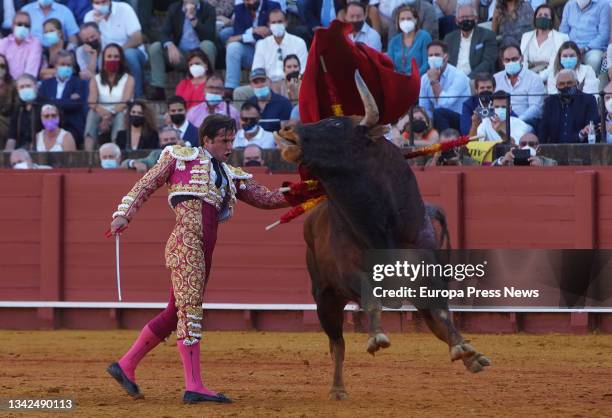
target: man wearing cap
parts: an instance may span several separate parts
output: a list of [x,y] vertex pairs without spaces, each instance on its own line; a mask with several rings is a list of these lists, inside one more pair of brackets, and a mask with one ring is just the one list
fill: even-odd
[[291,102],[286,98],[273,92],[270,87],[270,81],[266,74],[265,68],[256,68],[251,71],[250,76],[250,84],[254,92],[254,96],[247,100],[248,103],[258,106],[261,110],[261,116],[260,125],[264,130],[272,132],[278,131],[290,119],[292,108]]

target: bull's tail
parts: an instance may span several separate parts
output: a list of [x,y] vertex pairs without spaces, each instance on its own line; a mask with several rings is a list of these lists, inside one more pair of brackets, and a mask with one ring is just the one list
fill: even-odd
[[435,205],[426,203],[425,206],[427,215],[428,215],[432,222],[437,221],[440,227],[440,234],[436,233],[436,238],[438,242],[438,249],[442,249],[446,246],[447,251],[451,249],[450,236],[446,219],[443,209]]

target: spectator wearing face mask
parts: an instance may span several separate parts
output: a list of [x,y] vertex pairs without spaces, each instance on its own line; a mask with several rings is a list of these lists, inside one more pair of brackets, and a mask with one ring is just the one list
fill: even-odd
[[8,61],[12,78],[16,79],[26,72],[34,78],[38,77],[41,64],[42,48],[40,41],[31,35],[30,30],[31,26],[30,19],[28,14],[20,11],[15,13],[13,20],[12,30],[12,34],[0,40],[0,54],[4,55]]
[[118,132],[124,128],[124,114],[127,102],[131,101],[134,95],[134,79],[127,71],[127,66],[122,48],[116,44],[108,44],[102,52],[103,59],[100,73],[90,80],[88,100],[90,109],[87,117],[84,142],[85,150],[91,151],[97,141],[98,134],[110,132],[111,141],[115,142]]
[[557,166],[557,161],[539,154],[540,150],[538,137],[532,133],[527,133],[521,137],[518,143],[518,147],[514,147],[503,156],[494,161],[492,165],[495,166],[514,166],[515,160],[514,152],[516,149],[525,150],[529,150],[530,156],[527,161],[530,166]]
[[45,35],[44,25],[48,20],[53,19],[57,21],[62,39],[67,39],[72,45],[76,45],[77,41],[77,36],[79,29],[74,16],[70,9],[64,5],[52,0],[38,0],[23,6],[21,10],[29,15],[31,20],[31,34],[44,44],[57,39]]
[[393,62],[396,71],[407,75],[411,74],[412,66],[412,58],[414,58],[419,68],[420,75],[422,75],[428,70],[427,53],[427,47],[432,40],[430,34],[426,31],[421,29],[417,10],[412,6],[403,6],[398,9],[396,24],[400,31],[391,38],[388,45],[387,53]]
[[276,84],[276,91],[273,85],[273,91],[289,99],[293,105],[295,104],[294,109],[297,105],[297,102],[299,98],[299,92],[302,80],[301,75],[303,72],[298,55],[291,54],[286,56],[283,61],[284,77],[282,81]]
[[128,104],[125,114],[125,119],[123,124],[127,129],[118,132],[115,143],[123,150],[154,149],[159,148],[159,140],[155,118],[152,110],[145,100],[138,99]]
[[63,122],[63,127],[71,132],[77,144],[82,146],[86,116],[86,108],[85,104],[88,97],[88,89],[87,82],[79,78],[74,72],[74,58],[73,54],[64,50],[57,53],[56,69],[54,77],[43,81],[40,86],[39,95],[43,101],[55,104],[61,110]]
[[75,141],[71,133],[60,127],[60,114],[58,108],[53,105],[47,104],[42,106],[41,113],[41,121],[44,129],[37,133],[36,138],[36,151],[41,152],[52,152],[75,151],[76,147]]
[[575,42],[567,41],[561,45],[551,66],[552,70],[549,74],[547,85],[548,94],[557,94],[556,82],[556,78],[559,72],[563,69],[574,71],[576,76],[578,89],[587,94],[597,94],[599,90],[599,81],[594,71],[589,65],[581,64],[581,52]]
[[428,47],[428,59],[429,69],[421,81],[419,104],[426,110],[429,116],[433,116],[434,125],[439,132],[449,128],[460,129],[460,115],[463,103],[471,94],[468,76],[448,62],[448,49],[446,43],[439,41],[432,41]]
[[545,91],[544,85],[540,77],[535,73],[527,68],[524,63],[520,48],[517,44],[509,44],[501,48],[500,55],[504,69],[494,75],[497,89],[505,91],[511,95],[511,100],[512,108],[519,118],[525,122],[529,123],[532,127],[536,127],[541,114],[541,110],[544,99]]
[[243,161],[242,166],[248,167],[265,166],[265,162],[263,158],[263,150],[259,145],[255,144],[249,144],[244,148],[243,155]]
[[107,169],[116,169],[120,167],[121,157],[121,149],[114,143],[105,143],[100,146],[99,150],[99,154],[100,164],[102,168]]
[[264,149],[273,149],[277,147],[272,133],[264,130],[260,125],[260,111],[258,107],[250,102],[245,102],[241,108],[240,115],[242,128],[236,134],[234,145],[235,148],[244,147],[250,144],[255,144]]
[[438,142],[439,138],[438,130],[434,129],[427,113],[422,107],[415,106],[398,120],[397,124],[392,127],[391,134],[392,142],[397,146],[401,148],[409,147],[411,134],[413,137],[415,146],[425,146],[432,145]]
[[187,114],[187,120],[197,128],[199,127],[207,116],[214,114],[224,114],[229,116],[236,121],[237,126],[239,126],[240,117],[237,109],[223,99],[224,90],[223,83],[221,76],[214,74],[207,80],[205,90],[205,101],[191,108]]
[[98,24],[102,37],[102,47],[104,48],[111,44],[116,44],[120,46],[124,52],[125,61],[130,73],[134,80],[134,97],[139,97],[142,95],[143,81],[143,68],[147,60],[147,55],[144,48],[141,27],[138,17],[131,6],[127,3],[108,0],[92,0],[93,9],[85,15],[84,22],[90,22],[92,21]]
[[479,73],[493,73],[497,56],[497,44],[494,32],[484,28],[476,26],[478,17],[476,8],[471,4],[465,4],[457,6],[457,15],[456,19],[459,29],[448,34],[444,40],[448,45],[449,53],[449,62],[460,70],[472,80]]
[[[285,80],[284,59],[289,56],[297,56],[299,68],[303,68],[301,64],[305,65],[308,54],[305,41],[299,37],[286,32],[286,18],[282,10],[278,9],[270,12],[268,16],[269,27],[271,35],[257,42],[254,55],[252,69],[263,68],[272,83],[272,89],[277,92]],[[303,71],[299,70],[301,75]]]
[[460,124],[460,131],[463,136],[468,134],[473,123],[472,119],[476,114],[477,120],[477,125],[481,122],[479,113],[481,109],[487,109],[492,111],[492,96],[496,86],[494,77],[488,73],[479,73],[474,78],[475,95],[469,98],[463,103]]
[[22,74],[16,81],[16,85],[19,101],[12,114],[9,129],[8,139],[5,147],[5,151],[10,151],[16,148],[30,148],[35,134],[39,130],[40,122],[39,115],[40,107],[35,104],[38,92],[36,79],[29,74]]
[[263,68],[256,68],[250,74],[250,80],[254,95],[246,102],[257,106],[261,110],[261,117],[260,126],[267,131],[272,132],[279,131],[290,118],[292,110],[292,106],[288,99],[273,92],[270,87],[270,82]]
[[561,70],[556,79],[558,94],[547,97],[543,107],[543,116],[539,124],[538,136],[542,143],[574,143],[587,141],[591,123],[596,127],[599,122],[599,117],[596,100],[593,96],[582,92],[577,87],[577,81],[575,72],[571,70]]
[[352,31],[349,35],[349,38],[354,42],[358,42],[363,43],[378,51],[382,51],[382,43],[380,34],[365,22],[366,14],[366,7],[363,3],[356,1],[351,1],[347,3],[346,10],[346,22],[351,23],[353,27]]
[[29,152],[23,148],[19,148],[12,151],[10,155],[10,160],[11,168],[16,169],[50,169],[53,167],[46,165],[40,165],[33,163],[32,158]]
[[80,78],[87,81],[94,77],[99,71],[101,64],[101,34],[97,23],[93,22],[87,22],[82,25],[79,34],[79,38],[82,44],[75,51],[77,63],[80,70],[79,74]]
[[175,90],[175,94],[185,99],[188,110],[204,101],[206,93],[205,94],[206,83],[209,77],[213,76],[213,70],[207,56],[200,50],[192,50],[187,55],[186,61],[188,70],[186,78],[180,81]]
[[165,100],[166,74],[166,68],[169,63],[170,67],[179,68],[185,65],[186,60],[185,56],[190,51],[199,49],[206,55],[211,71],[215,68],[215,64],[217,52],[216,19],[216,11],[210,4],[199,0],[182,0],[182,2],[175,2],[169,6],[161,32],[161,41],[153,43],[149,49],[151,65],[151,84],[155,89],[155,93],[152,99]]
[[585,64],[590,65],[595,72],[599,72],[604,51],[605,51],[608,44],[610,30],[609,23],[610,20],[609,3],[601,0],[569,0],[565,5],[563,11],[562,20],[559,30],[569,35],[569,39],[575,42],[580,49]]
[[552,7],[542,3],[535,11],[533,23],[536,30],[528,31],[522,35],[520,46],[524,60],[527,64],[529,69],[540,75],[543,81],[547,80],[551,68],[550,63],[555,57],[557,52],[563,43],[569,40],[569,36],[554,29],[554,15]]
[[[469,136],[482,136],[484,141],[509,141],[516,144],[521,137],[525,134],[533,131],[532,127],[518,118],[512,115],[512,106],[507,109],[507,101],[508,95],[506,91],[499,90],[492,95],[492,106],[494,113],[490,117],[480,118],[476,112],[472,118],[472,125],[470,129]],[[506,121],[510,117],[510,135],[508,135]]]
[[156,164],[164,148],[168,146],[179,145],[184,146],[185,142],[180,137],[180,132],[172,126],[168,125],[161,128],[159,134],[159,142],[160,148],[152,151],[146,157],[138,159],[131,159],[125,160],[121,163],[121,167],[135,170],[139,173],[145,173]]
[[245,0],[240,4],[236,4],[234,10],[234,26],[233,35],[228,39],[226,49],[226,75],[225,86],[227,90],[227,95],[231,97],[230,92],[240,85],[241,68],[252,68],[252,62],[255,50],[255,43],[260,40],[270,35],[271,31],[267,25],[268,21],[268,14],[273,10],[281,8],[279,3],[269,0]]
[[[415,8],[420,19],[421,24],[421,28],[429,33],[432,39],[436,40],[439,39],[439,33],[438,20],[435,9],[431,2],[424,0],[405,0],[402,2],[397,2],[397,0],[369,0],[369,16],[373,26],[378,31],[379,27],[384,28],[386,24],[387,29],[382,29],[379,33],[384,34],[386,31],[390,40],[400,29],[392,24],[397,18],[398,7],[401,3],[411,6]],[[386,21],[389,23],[384,23]]]
[[[174,96],[168,100],[167,104],[168,106],[168,114],[173,128],[179,132],[181,140],[189,144],[189,146],[196,147],[200,145],[199,142],[198,132],[197,128],[186,119],[186,104],[184,99],[179,96]],[[161,136],[160,141],[161,143]]]
[[39,75],[39,79],[44,80],[51,78],[55,76],[57,61],[57,53],[66,49],[68,45],[65,41],[60,21],[54,18],[45,21],[43,27],[44,33],[42,38],[43,52],[43,63]]

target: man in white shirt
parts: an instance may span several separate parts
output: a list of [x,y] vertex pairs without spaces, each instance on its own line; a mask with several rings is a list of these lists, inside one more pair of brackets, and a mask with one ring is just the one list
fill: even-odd
[[116,2],[109,0],[92,0],[93,9],[86,14],[84,18],[84,22],[89,22],[93,21],[98,24],[102,38],[102,48],[111,43],[115,43],[119,45],[123,48],[127,64],[131,74],[135,80],[135,98],[142,97],[143,79],[143,68],[147,60],[147,56],[143,45],[143,41],[140,23],[136,14],[129,4],[122,2]]
[[523,58],[519,46],[515,44],[508,44],[502,48],[501,52],[502,62],[504,69],[494,75],[497,90],[503,90],[511,95],[511,103],[514,111],[522,121],[526,122],[533,127],[537,127],[537,121],[540,117],[545,95],[546,94],[544,85],[541,79],[537,74],[530,70],[523,63]]
[[506,130],[506,121],[509,116],[510,120],[510,137],[516,145],[519,139],[527,133],[534,132],[532,127],[515,116],[511,116],[512,107],[507,108],[507,100],[508,94],[504,91],[499,90],[493,94],[492,106],[495,113],[490,117],[484,118],[477,128],[472,126],[470,133],[480,136],[484,136],[484,141],[505,141],[508,137]]
[[277,148],[272,133],[264,130],[259,124],[260,116],[260,111],[258,107],[250,102],[246,102],[241,106],[240,116],[242,129],[237,132],[234,142],[234,148],[245,147],[248,145],[253,144],[257,145],[263,149],[272,149]]
[[303,73],[306,63],[308,51],[304,39],[286,32],[286,17],[284,11],[277,9],[270,12],[268,18],[268,26],[272,34],[269,36],[257,42],[253,59],[252,70],[258,68],[264,68],[269,79],[274,83],[284,80],[285,76],[283,62],[285,57],[289,55],[297,55],[300,65],[300,74]]
[[349,38],[354,42],[361,42],[380,52],[382,49],[382,44],[380,34],[365,22],[366,12],[366,8],[364,4],[354,1],[347,2],[346,13],[346,22],[353,24],[353,31],[349,34]]

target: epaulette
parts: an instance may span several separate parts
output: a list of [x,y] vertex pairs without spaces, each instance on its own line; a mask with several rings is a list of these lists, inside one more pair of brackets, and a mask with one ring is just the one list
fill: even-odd
[[173,158],[179,161],[193,161],[198,157],[199,153],[199,148],[194,148],[185,146],[177,145],[170,145],[166,146],[160,155],[160,160],[164,154],[169,154]]
[[228,164],[224,164],[227,168],[232,178],[232,179],[239,180],[243,180],[250,179],[254,176],[252,174],[248,173],[240,168],[239,167],[235,167]]

